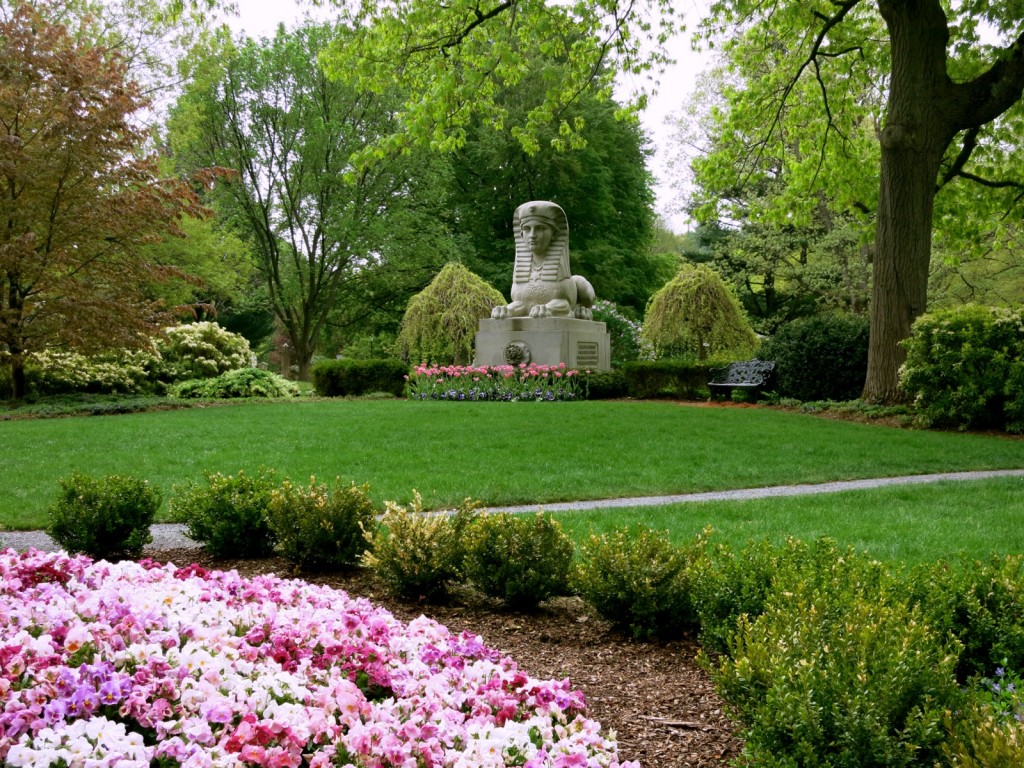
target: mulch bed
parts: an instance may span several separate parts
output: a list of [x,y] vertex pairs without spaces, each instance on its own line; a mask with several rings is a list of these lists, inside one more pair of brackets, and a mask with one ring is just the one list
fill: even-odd
[[[695,662],[699,647],[694,641],[666,642],[638,642],[615,630],[579,598],[561,598],[545,603],[537,613],[514,613],[503,610],[500,605],[470,590],[457,593],[452,604],[443,606],[397,600],[388,596],[371,571],[359,570],[349,573],[301,576],[308,582],[327,585],[374,601],[405,622],[424,614],[456,632],[467,631],[482,636],[485,643],[512,657],[523,670],[540,679],[568,679],[587,696],[588,714],[617,735],[621,760],[637,760],[646,768],[694,768],[704,766],[727,766],[743,749],[734,723],[727,717],[706,673]],[[145,552],[155,560],[183,565],[195,562],[210,569],[237,570],[242,577],[269,573],[290,576],[290,565],[282,559],[215,561],[197,548]]]

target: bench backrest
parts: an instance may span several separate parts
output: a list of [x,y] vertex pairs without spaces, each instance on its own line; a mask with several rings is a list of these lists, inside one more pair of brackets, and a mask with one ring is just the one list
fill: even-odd
[[716,383],[745,383],[766,384],[775,366],[775,361],[752,360],[732,362],[727,368],[722,369],[723,373],[721,376],[715,376],[713,380]]

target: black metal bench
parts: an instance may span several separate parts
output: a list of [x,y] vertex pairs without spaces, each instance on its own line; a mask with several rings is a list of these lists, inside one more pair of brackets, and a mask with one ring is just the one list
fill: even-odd
[[765,361],[755,359],[734,362],[724,368],[712,370],[712,377],[708,384],[712,400],[717,393],[723,392],[730,397],[733,389],[744,389],[750,392],[754,400],[762,389],[769,385],[774,371],[775,365],[774,361]]

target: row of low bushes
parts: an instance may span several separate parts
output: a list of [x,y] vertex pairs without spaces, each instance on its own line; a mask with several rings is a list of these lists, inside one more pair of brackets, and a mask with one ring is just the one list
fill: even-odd
[[[339,569],[360,562],[374,569],[389,591],[405,597],[444,600],[455,585],[467,583],[515,608],[530,608],[549,597],[574,592],[619,627],[639,638],[699,635],[703,662],[732,711],[743,724],[747,755],[752,764],[778,766],[1020,765],[1024,759],[1024,705],[1015,689],[1024,666],[1024,557],[893,568],[830,541],[751,544],[738,552],[715,544],[707,531],[685,546],[672,546],[666,535],[643,528],[590,537],[576,549],[552,516],[481,514],[470,501],[451,513],[425,513],[418,498],[406,506],[389,503],[382,512],[373,508],[363,486],[279,483],[267,472],[254,476],[210,476],[207,483],[189,485],[171,503],[174,514],[209,551],[223,558],[278,552],[305,571]],[[155,509],[152,493],[142,481],[111,477],[96,482],[78,475],[65,483],[50,531],[67,547],[69,529],[80,538],[107,546],[116,539],[135,555],[146,535],[135,535],[146,518],[126,523],[131,508]]]

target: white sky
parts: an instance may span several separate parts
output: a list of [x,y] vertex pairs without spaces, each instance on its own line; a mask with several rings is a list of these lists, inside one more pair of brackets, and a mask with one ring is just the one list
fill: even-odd
[[[693,91],[698,77],[707,66],[707,57],[691,51],[689,31],[680,35],[670,46],[677,63],[659,78],[661,85],[657,93],[649,100],[648,107],[641,116],[641,121],[650,139],[654,152],[650,169],[656,180],[656,210],[676,233],[683,233],[691,227],[688,217],[678,211],[679,205],[668,177],[669,154],[674,149],[669,139],[673,131],[665,122],[670,116],[679,115],[686,100]],[[272,35],[279,22],[291,27],[301,19],[306,9],[300,8],[296,0],[238,0],[239,17],[229,20],[232,26],[254,37]],[[710,0],[681,0],[677,5],[685,15],[685,24],[691,30],[695,28]],[[628,91],[629,83],[623,83],[623,88]]]

